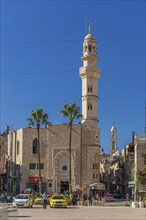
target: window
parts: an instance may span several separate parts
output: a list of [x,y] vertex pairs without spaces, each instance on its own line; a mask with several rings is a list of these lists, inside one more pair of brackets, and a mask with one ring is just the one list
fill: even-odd
[[47,187],[52,188],[52,183],[49,183],[49,186]]
[[88,92],[92,93],[92,86],[88,86]]
[[19,141],[17,141],[17,145],[16,154],[19,155],[20,147],[19,148],[19,144],[20,146]]
[[[40,169],[44,169],[44,164],[42,162],[40,165]],[[39,164],[37,164],[37,169],[39,169]]]
[[93,173],[93,178],[94,180],[95,176]]
[[88,104],[88,110],[92,110],[92,104]]
[[112,142],[112,149],[116,148],[115,147],[115,142]]
[[92,50],[92,46],[90,44],[88,47],[89,52],[93,51]]
[[67,166],[65,165],[61,168],[65,171],[67,170]]
[[29,169],[36,169],[36,164],[34,163],[30,163],[29,165]]
[[37,137],[35,140],[34,138],[32,149],[32,153],[34,154],[38,154],[38,142]]

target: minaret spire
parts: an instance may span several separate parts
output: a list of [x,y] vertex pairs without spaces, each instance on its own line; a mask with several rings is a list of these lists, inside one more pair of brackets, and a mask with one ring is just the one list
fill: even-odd
[[86,126],[91,127],[98,128],[98,79],[100,76],[100,70],[97,66],[96,64],[99,59],[97,55],[97,47],[96,40],[92,34],[91,33],[91,27],[92,23],[90,22],[88,26],[88,34],[85,36],[83,44],[83,55],[82,57],[83,65],[80,69],[80,76],[82,79],[82,116],[83,114],[82,123]]
[[88,25],[88,33],[92,34],[91,33],[91,29],[92,23],[91,21]]

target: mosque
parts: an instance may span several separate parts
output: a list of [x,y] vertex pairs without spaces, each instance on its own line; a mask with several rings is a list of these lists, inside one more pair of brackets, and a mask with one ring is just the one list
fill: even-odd
[[[82,190],[82,192],[88,192],[89,186],[98,182],[100,178],[100,171],[99,167],[100,161],[100,130],[98,126],[98,80],[100,76],[100,70],[97,66],[97,62],[99,61],[96,40],[91,31],[91,25],[89,25],[88,32],[83,41],[83,54],[81,58],[83,65],[79,70],[80,75],[82,82],[82,111],[81,113],[83,116],[81,124],[73,124],[72,133],[71,164],[71,174],[72,190]],[[42,179],[41,177],[43,191],[54,192],[61,192],[69,189],[69,147],[68,128],[66,124],[60,124],[58,125],[49,125],[45,128],[40,128],[41,154],[41,171]],[[18,130],[9,132],[8,137],[8,153],[9,157],[8,164],[8,168],[9,176],[17,177],[8,179],[8,191],[14,191],[14,186],[17,191],[25,190],[24,189],[30,187],[38,191],[38,171],[37,142],[37,130],[34,128],[22,128]]]

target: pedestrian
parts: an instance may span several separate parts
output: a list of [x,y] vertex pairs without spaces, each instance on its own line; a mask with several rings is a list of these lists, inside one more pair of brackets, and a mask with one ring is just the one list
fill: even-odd
[[47,195],[45,191],[43,195],[42,194],[43,204],[43,209],[46,209],[47,203]]
[[92,195],[90,194],[88,198],[89,202],[89,206],[92,206]]
[[87,194],[86,193],[82,196],[83,200],[83,206],[86,206],[87,200]]

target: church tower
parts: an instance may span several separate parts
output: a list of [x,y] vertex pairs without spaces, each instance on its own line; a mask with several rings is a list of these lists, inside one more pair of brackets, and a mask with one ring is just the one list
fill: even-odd
[[118,151],[117,142],[118,142],[117,131],[116,127],[113,125],[111,129],[110,144],[110,154],[111,158],[114,156],[112,155]]
[[96,62],[100,60],[97,56],[97,48],[96,41],[91,32],[91,24],[89,24],[88,30],[88,34],[85,36],[83,44],[83,57],[82,55],[81,59],[83,62],[83,67],[80,68],[80,76],[82,80],[82,113],[83,117],[82,120],[82,124],[85,126],[96,128],[98,127],[98,79],[100,76],[100,69],[96,66]]

